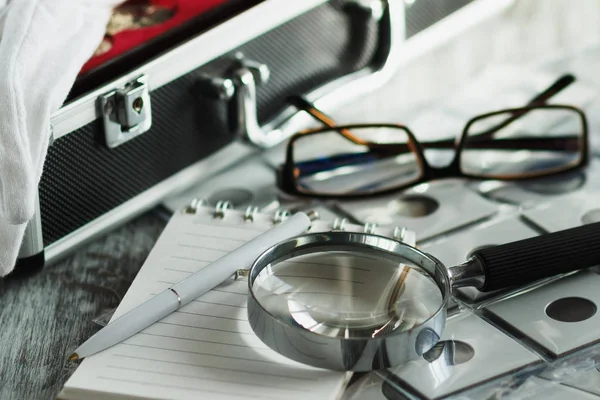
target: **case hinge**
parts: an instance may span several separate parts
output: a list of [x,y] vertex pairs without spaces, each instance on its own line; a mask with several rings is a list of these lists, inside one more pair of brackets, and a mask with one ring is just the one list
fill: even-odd
[[99,97],[100,111],[103,117],[105,137],[106,145],[110,148],[114,148],[136,137],[149,130],[152,124],[151,103],[147,80],[146,76],[143,75],[138,78],[130,82],[120,89],[114,90]]
[[236,53],[234,61],[227,74],[230,79],[234,82],[235,88],[234,98],[230,115],[230,123],[235,133],[244,140],[260,147],[269,147],[267,138],[268,134],[264,132],[258,121],[257,108],[257,87],[268,82],[270,75],[270,71],[267,65],[244,57],[243,53]]

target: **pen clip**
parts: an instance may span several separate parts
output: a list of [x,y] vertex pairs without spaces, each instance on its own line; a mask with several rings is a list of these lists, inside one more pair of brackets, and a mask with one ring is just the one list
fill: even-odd
[[248,279],[250,269],[246,269],[242,268],[236,271],[233,276],[235,281],[244,281]]

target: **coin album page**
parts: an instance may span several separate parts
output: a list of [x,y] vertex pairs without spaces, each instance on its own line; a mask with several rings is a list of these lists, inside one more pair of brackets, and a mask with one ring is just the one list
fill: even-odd
[[321,204],[306,200],[285,196],[280,193],[275,184],[275,169],[259,156],[252,155],[236,165],[225,170],[196,186],[167,198],[163,203],[166,209],[173,212],[188,204],[191,198],[198,198],[206,200],[207,204],[215,205],[220,201],[227,201],[233,208],[242,209],[248,206],[257,207],[260,212],[273,212],[278,210],[297,211],[309,211],[316,212],[320,220],[332,221],[340,215],[335,211]]
[[584,373],[578,373],[574,376],[566,379],[562,384],[570,387],[588,392],[597,396],[597,398],[600,398],[600,366],[598,367],[592,368],[588,371]]
[[523,216],[548,232],[553,232],[576,227],[586,223],[600,222],[600,190],[584,190],[561,196],[550,202],[546,202],[535,207],[522,211]]
[[442,399],[468,390],[490,381],[499,379],[503,377],[509,380],[520,370],[528,369],[541,363],[541,359],[518,342],[469,311],[449,317],[440,342],[419,359],[390,370],[410,391],[415,392],[428,399]]
[[555,384],[549,384],[546,380],[535,377],[530,377],[524,384],[511,393],[510,399],[519,400],[598,400],[600,398],[592,393],[570,387],[566,385],[554,383]]
[[554,358],[565,355],[600,342],[600,313],[597,313],[597,306],[600,302],[600,274],[594,271],[580,271],[536,288],[488,305],[485,310],[489,317],[508,330],[520,335],[532,345],[538,348],[540,352],[545,353]]
[[241,208],[248,205],[252,205],[262,209],[266,207],[277,198],[277,190],[275,186],[275,170],[259,157],[250,157],[204,181],[200,185],[194,186],[186,191],[167,198],[164,202],[165,207],[171,211],[175,211],[188,204],[191,198],[201,198],[214,205],[219,201],[229,201],[234,208]]
[[[600,314],[596,312],[596,306],[600,304],[600,268],[589,270],[539,281],[525,287],[488,293],[482,293],[472,288],[457,289],[450,303],[450,315],[442,340],[453,340],[453,344],[440,350],[440,345],[422,358],[382,374],[372,373],[366,375],[349,387],[345,399],[359,400],[372,398],[399,399],[431,399],[454,398],[462,400],[486,399],[498,393],[510,393],[516,399],[557,399],[562,398],[590,400],[600,397],[593,389],[600,379],[600,373],[595,367],[590,369],[597,361],[595,348],[600,348]],[[446,203],[430,215],[439,215],[448,229],[428,230],[423,241],[419,232],[419,224],[406,224],[416,231],[418,246],[421,250],[434,256],[449,267],[465,261],[473,250],[537,236],[545,232],[544,228],[530,219],[527,212],[536,208],[523,208],[490,201],[479,209],[477,200],[473,201],[475,214],[465,211],[467,217],[456,210],[460,208],[460,201],[450,201],[456,192],[462,191],[464,198],[482,197],[475,191],[469,192],[455,182],[455,189],[449,188],[443,193],[432,184],[421,192],[441,199],[446,197]],[[580,207],[593,201],[585,195],[593,192],[588,189],[573,194],[555,196],[560,205],[547,215],[559,215],[569,221],[569,227],[582,225],[584,221],[573,216],[582,213]],[[360,210],[360,201],[350,207],[343,204],[340,208],[355,217],[368,214],[373,201],[381,206],[381,222],[403,223],[407,218],[398,218],[390,213],[390,197],[384,200],[366,200],[364,210]],[[532,380],[536,382],[536,391],[519,393],[518,388]],[[476,354],[467,361],[457,365],[471,349]],[[574,372],[581,378],[568,380],[567,372]],[[553,373],[544,379],[538,379],[549,371]],[[457,344],[463,337],[468,346]],[[481,218],[468,217],[473,215],[485,216]],[[535,207],[542,207],[545,203],[541,202]],[[373,221],[363,217],[362,221]]]
[[340,201],[336,204],[342,211],[361,223],[391,224],[404,226],[413,231],[417,232],[417,240],[420,242],[441,234],[476,223],[491,217],[498,212],[498,205],[489,201],[466,187],[463,180],[444,180],[418,186],[401,194],[354,201]]

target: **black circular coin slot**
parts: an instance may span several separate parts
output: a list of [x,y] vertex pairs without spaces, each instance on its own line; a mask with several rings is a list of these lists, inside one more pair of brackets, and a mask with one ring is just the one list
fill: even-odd
[[596,313],[597,307],[593,302],[587,299],[579,297],[568,297],[556,300],[547,305],[545,312],[547,316],[559,322],[578,322],[586,320],[592,317]]
[[423,217],[434,213],[439,207],[438,201],[428,196],[420,195],[406,195],[390,202],[389,207],[396,215],[410,217]]
[[461,341],[449,340],[438,342],[436,345],[423,355],[423,358],[430,363],[439,360],[446,365],[459,365],[467,362],[472,359],[475,354],[473,347],[466,343]]

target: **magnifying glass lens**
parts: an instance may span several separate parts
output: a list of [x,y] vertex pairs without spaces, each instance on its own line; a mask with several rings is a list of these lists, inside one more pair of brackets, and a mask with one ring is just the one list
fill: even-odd
[[281,321],[320,334],[332,337],[376,337],[408,330],[421,324],[434,315],[442,307],[443,295],[435,281],[417,266],[397,255],[388,259],[368,252],[346,251],[322,251],[298,256],[268,265],[260,271],[252,285],[256,299],[266,311]]

